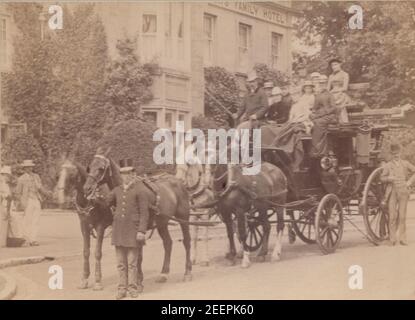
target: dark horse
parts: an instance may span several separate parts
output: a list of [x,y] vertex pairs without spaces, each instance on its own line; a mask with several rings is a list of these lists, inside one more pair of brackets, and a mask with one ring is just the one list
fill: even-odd
[[[223,164],[213,165],[212,171],[212,188],[216,196],[217,202],[216,206],[225,224],[230,246],[230,251],[226,254],[227,258],[234,262],[236,257],[236,250],[234,238],[233,221],[233,216],[236,217],[239,239],[243,247],[243,254],[242,267],[246,268],[250,266],[249,249],[246,243],[247,237],[247,220],[249,217],[249,213],[254,214],[256,219],[263,227],[264,234],[262,244],[258,253],[259,261],[264,261],[268,251],[269,236],[271,228],[269,220],[269,210],[276,211],[277,215],[277,241],[272,256],[272,260],[279,260],[281,256],[282,240],[282,236],[284,225],[284,207],[272,205],[268,200],[280,204],[286,203],[287,180],[283,172],[278,167],[266,162],[262,162],[259,174],[252,175],[244,175],[242,165],[229,165]],[[233,181],[231,185],[228,180],[230,170],[233,170]],[[253,234],[252,237],[259,237],[259,234]]]
[[[149,228],[153,228],[154,221],[159,234],[162,239],[165,252],[163,265],[160,276],[155,281],[162,282],[166,282],[170,269],[170,263],[172,248],[172,240],[168,228],[168,223],[170,219],[178,221],[182,230],[183,238],[183,243],[186,253],[186,258],[184,280],[190,280],[192,267],[190,254],[191,244],[189,225],[190,208],[189,201],[189,197],[186,189],[180,180],[170,175],[166,175],[155,179],[154,184],[157,192],[147,187],[148,197],[152,207],[157,207],[156,210],[150,210],[151,214],[150,219]],[[89,171],[88,176],[84,185],[84,191],[88,196],[92,195],[99,186],[106,183],[112,189],[122,183],[119,174],[119,168],[107,155],[97,151],[89,167]]]
[[83,190],[83,186],[86,180],[87,172],[83,166],[68,159],[65,159],[61,167],[57,187],[58,202],[61,207],[73,201],[73,195],[75,192],[75,204],[80,221],[80,225],[83,238],[83,274],[79,288],[84,289],[88,288],[88,279],[90,275],[90,262],[89,264],[91,234],[94,233],[96,239],[95,260],[96,258],[95,273],[95,279],[94,290],[103,290],[101,282],[102,276],[101,269],[102,247],[105,232],[106,228],[112,224],[112,213],[109,207],[102,201],[91,201],[86,198]]

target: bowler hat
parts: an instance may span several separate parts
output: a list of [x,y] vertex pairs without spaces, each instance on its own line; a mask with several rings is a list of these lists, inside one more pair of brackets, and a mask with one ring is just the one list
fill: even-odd
[[34,160],[30,160],[26,159],[25,161],[24,159],[21,165],[23,167],[34,167],[35,165],[33,161]]
[[120,167],[120,172],[123,173],[129,172],[134,170],[132,159],[123,159],[119,161]]
[[336,57],[335,57],[331,59],[330,59],[328,64],[329,64],[330,67],[333,62],[342,63],[342,60],[340,58]]

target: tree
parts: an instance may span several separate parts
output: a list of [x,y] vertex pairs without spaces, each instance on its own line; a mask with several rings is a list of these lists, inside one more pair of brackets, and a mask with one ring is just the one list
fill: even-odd
[[[107,103],[107,111],[111,113],[107,117],[115,122],[128,119],[141,119],[141,114],[140,109],[141,105],[149,102],[153,97],[152,92],[150,88],[153,82],[152,73],[157,66],[153,64],[141,64],[136,54],[135,43],[129,39],[119,40],[116,47],[118,51],[118,56],[115,60],[111,62],[107,70],[108,76],[105,85],[105,95]],[[106,124],[109,126],[112,124]]]

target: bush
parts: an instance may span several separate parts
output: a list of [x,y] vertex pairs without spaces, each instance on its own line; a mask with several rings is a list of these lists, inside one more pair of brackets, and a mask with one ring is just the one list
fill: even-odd
[[[111,147],[110,155],[108,156],[118,164],[121,159],[132,159],[133,165],[139,173],[145,173],[150,174],[162,171],[171,171],[175,168],[168,166],[159,166],[154,163],[153,158],[153,150],[158,143],[152,140],[154,131],[158,129],[152,121],[133,120],[121,121],[116,124],[98,141],[97,146],[104,147],[104,148]],[[93,151],[95,152],[96,148]]]

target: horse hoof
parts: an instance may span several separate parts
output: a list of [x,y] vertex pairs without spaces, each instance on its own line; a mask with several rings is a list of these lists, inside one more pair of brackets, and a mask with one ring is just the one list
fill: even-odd
[[241,259],[243,258],[243,252],[239,252],[236,254],[236,258]]
[[262,263],[266,261],[266,256],[264,255],[259,256],[257,258],[257,262],[261,262]]
[[167,282],[168,278],[168,276],[164,274],[162,274],[158,276],[155,281],[157,282],[155,283],[163,283]]
[[235,259],[236,255],[235,253],[228,252],[227,254],[226,252],[225,258],[232,261],[233,260]]
[[101,283],[95,283],[93,289],[95,291],[99,291],[103,290],[104,287],[103,287]]
[[87,289],[88,287],[88,281],[86,280],[82,280],[81,283],[76,287],[79,289]]
[[192,279],[192,275],[190,274],[185,274],[183,280],[185,282],[190,282]]
[[209,265],[209,261],[202,261],[200,264],[200,266],[204,267],[208,267]]
[[250,267],[251,263],[249,262],[242,262],[241,267],[245,269]]
[[272,256],[271,261],[272,262],[277,262],[281,260],[281,254],[277,254],[279,255]]

